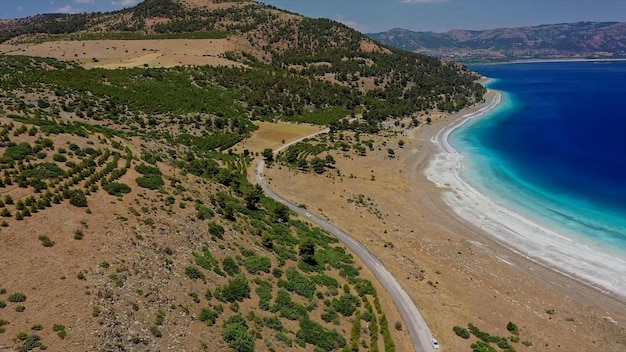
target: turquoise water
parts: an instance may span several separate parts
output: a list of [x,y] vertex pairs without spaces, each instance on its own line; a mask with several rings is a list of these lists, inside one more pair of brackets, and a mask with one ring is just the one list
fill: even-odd
[[462,177],[471,185],[499,203],[528,219],[599,252],[606,252],[626,259],[626,98],[626,62],[560,62],[556,63],[525,63],[477,66],[470,67],[493,79],[488,87],[502,92],[502,103],[487,115],[473,119],[453,132],[449,141],[463,157]]

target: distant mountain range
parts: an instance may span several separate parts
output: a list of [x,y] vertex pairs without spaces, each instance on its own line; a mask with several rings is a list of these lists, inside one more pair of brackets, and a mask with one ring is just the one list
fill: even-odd
[[415,52],[465,62],[481,62],[550,59],[601,58],[626,58],[626,22],[576,22],[578,23],[554,24],[526,27],[492,29],[479,31],[469,30],[452,30],[444,33],[418,32],[397,28],[384,32],[366,34],[370,37],[387,45]]

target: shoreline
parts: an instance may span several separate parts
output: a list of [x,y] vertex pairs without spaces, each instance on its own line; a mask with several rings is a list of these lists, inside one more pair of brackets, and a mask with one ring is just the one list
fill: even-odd
[[540,265],[591,287],[603,294],[611,295],[620,300],[626,299],[626,282],[618,279],[624,274],[618,269],[626,267],[626,260],[606,253],[596,253],[583,243],[578,243],[568,237],[547,228],[534,219],[522,216],[509,206],[500,204],[500,200],[491,198],[464,180],[461,174],[463,167],[463,157],[449,142],[450,134],[474,118],[481,117],[497,108],[502,100],[502,94],[490,89],[487,94],[493,95],[489,101],[474,108],[465,113],[459,113],[453,122],[442,128],[432,136],[430,141],[436,149],[424,171],[425,177],[443,190],[441,195],[445,203],[462,219],[472,224],[478,229],[485,232],[510,250]]
[[[435,135],[464,115],[479,110],[492,100],[491,94],[487,101],[456,114],[434,118],[431,125],[423,124],[406,134],[360,137],[372,139],[375,147],[362,156],[350,151],[329,151],[337,161],[336,170],[319,175],[277,166],[266,169],[264,176],[275,190],[295,204],[304,204],[311,213],[334,224],[347,232],[370,250],[398,280],[416,305],[442,346],[449,351],[468,350],[469,342],[456,336],[451,327],[457,325],[463,326],[470,322],[491,333],[506,333],[506,325],[510,320],[522,328],[521,338],[532,342],[536,351],[552,351],[558,345],[561,350],[578,351],[597,350],[621,352],[626,345],[626,312],[624,300],[601,291],[580,280],[574,279],[520,253],[486,231],[459,216],[444,200],[443,195],[448,189],[439,187],[426,178],[425,171],[430,161],[439,151],[431,141]],[[389,146],[396,150],[394,158],[387,155]],[[349,144],[355,142],[350,133],[344,137]],[[354,202],[360,196],[367,204]],[[401,350],[411,350],[408,343]],[[402,147],[396,145],[401,139],[404,143]],[[402,335],[409,337],[404,329]]]

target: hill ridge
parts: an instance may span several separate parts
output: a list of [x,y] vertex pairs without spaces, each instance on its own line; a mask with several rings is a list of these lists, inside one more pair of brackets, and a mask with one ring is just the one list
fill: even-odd
[[626,22],[603,22],[581,21],[572,23],[546,24],[537,26],[509,27],[481,30],[471,30],[455,29],[443,33],[427,32],[417,32],[404,29],[392,29],[388,31],[367,34],[372,38],[391,46],[438,57],[443,57],[464,62],[478,62],[547,59],[596,58],[605,59],[626,57]]

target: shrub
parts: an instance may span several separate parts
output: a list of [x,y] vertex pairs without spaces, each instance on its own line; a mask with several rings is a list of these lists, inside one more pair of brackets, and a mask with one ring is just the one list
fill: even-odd
[[115,182],[111,182],[103,186],[103,189],[109,193],[110,195],[119,196],[131,192],[131,188],[127,185],[123,183]]
[[208,326],[212,326],[215,324],[217,317],[218,319],[218,314],[215,310],[208,308],[203,308],[200,313],[199,318],[200,321],[205,322]]
[[284,287],[289,291],[294,292],[299,295],[306,298],[312,298],[315,292],[316,287],[314,283],[309,279],[305,276],[299,273],[298,270],[293,267],[287,268],[286,274],[288,281],[279,280],[279,287]]
[[270,316],[268,317],[263,317],[263,322],[265,326],[274,330],[278,331],[282,331],[284,328],[282,323],[280,319],[276,316]]
[[308,318],[304,319],[300,320],[300,330],[297,332],[296,337],[302,339],[306,342],[314,345],[323,350],[330,351],[336,349],[346,347],[346,340],[336,331],[330,331],[318,324],[312,321]]
[[214,212],[209,208],[201,205],[197,207],[197,210],[196,217],[201,220],[209,219],[213,217],[214,216]]
[[205,275],[196,267],[192,266],[188,266],[185,268],[185,272],[188,277],[192,279],[201,279],[204,281],[205,279]]
[[519,332],[517,325],[511,322],[508,322],[507,326],[507,330],[511,333],[518,336]]
[[244,318],[239,313],[229,318],[224,324],[224,329],[222,333],[223,338],[229,345],[233,349],[238,352],[253,352],[255,349],[255,342],[253,337],[250,333]]
[[20,292],[17,292],[9,296],[9,302],[17,303],[26,301],[26,295]]
[[67,335],[66,328],[64,325],[60,324],[54,324],[52,329],[53,329],[54,332],[57,332],[57,334],[61,339],[65,339]]
[[211,222],[208,227],[209,229],[209,233],[214,236],[220,239],[223,239],[223,236],[225,232],[225,229],[221,225],[214,222]]
[[338,312],[347,317],[353,315],[360,303],[359,298],[351,294],[344,294],[338,299],[333,299],[331,304],[334,309]]
[[3,155],[3,160],[7,161],[11,161],[22,160],[32,153],[33,150],[29,143],[24,142],[16,145],[12,145],[8,146]]
[[281,331],[278,331],[275,335],[276,339],[281,342],[286,346],[288,347],[292,347],[293,345],[293,340],[286,335],[286,334]]
[[136,179],[137,184],[141,187],[146,188],[151,190],[155,190],[163,186],[164,182],[161,176],[159,175],[148,174],[143,176]]
[[228,275],[233,276],[240,273],[240,269],[233,258],[229,256],[224,258],[223,263],[224,270]]
[[250,288],[247,279],[243,276],[238,276],[231,280],[228,284],[222,288],[222,294],[224,299],[229,302],[243,301],[246,298],[250,298]]
[[140,173],[144,175],[163,175],[158,167],[149,166],[143,163],[141,163],[135,167],[135,170]]
[[161,332],[156,325],[152,325],[150,329],[151,334],[155,337],[162,337],[162,333]]
[[39,236],[39,240],[41,241],[43,246],[46,247],[50,247],[54,246],[55,242],[53,241],[48,237],[44,235],[40,235],[42,236]]
[[81,190],[70,190],[69,192],[70,204],[71,204],[77,207],[87,207],[88,205],[86,197],[83,191]]
[[67,161],[67,157],[65,155],[57,153],[56,152],[53,156],[53,160],[57,162],[65,162]]
[[259,272],[264,272],[269,273],[271,268],[271,262],[268,257],[260,256],[252,256],[245,259],[244,264],[248,272],[252,274],[255,274]]
[[470,334],[468,330],[462,327],[458,326],[454,326],[453,329],[453,330],[456,334],[456,335],[465,339],[469,339],[470,338]]

